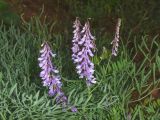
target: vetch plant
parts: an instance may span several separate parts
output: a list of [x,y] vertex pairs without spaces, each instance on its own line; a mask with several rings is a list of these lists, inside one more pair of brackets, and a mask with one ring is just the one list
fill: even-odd
[[[39,63],[39,67],[43,70],[40,72],[40,76],[43,81],[43,86],[48,86],[49,88],[49,95],[52,96],[56,96],[56,100],[57,104],[62,104],[62,106],[64,109],[67,105],[67,97],[65,96],[63,90],[62,92],[62,87],[61,78],[59,74],[58,75],[59,71],[56,68],[56,66],[52,64],[52,62],[51,58],[56,56],[54,55],[56,54],[53,54],[50,47],[47,42],[45,42],[41,45],[42,47],[41,51],[40,49],[40,54],[41,54],[39,58],[38,59]],[[77,110],[74,106],[74,110],[70,109],[74,112],[78,111]]]
[[117,22],[115,35],[113,41],[110,43],[113,45],[112,50],[112,54],[113,56],[117,56],[119,43],[119,32],[120,30],[121,20],[122,19],[118,18],[118,22]]
[[72,50],[72,54],[73,52],[72,57],[72,59],[74,62],[75,63],[79,62],[75,60],[77,60],[76,57],[77,59],[77,54],[80,49],[80,45],[79,47],[78,42],[80,41],[81,37],[81,26],[82,26],[80,22],[78,17],[77,17],[74,23],[73,27],[75,30],[73,32],[74,34],[72,42],[73,43]]
[[90,59],[90,58],[94,56],[93,52],[95,48],[95,44],[94,43],[95,37],[93,37],[90,31],[90,27],[88,19],[84,26],[81,32],[80,31],[80,22],[76,20],[74,23],[74,26],[73,26],[75,29],[73,33],[74,33],[73,42],[72,52],[73,52],[72,58],[76,64],[77,73],[79,74],[79,78],[86,78],[86,84],[89,86],[96,83],[96,79],[93,74],[94,74],[94,65]]

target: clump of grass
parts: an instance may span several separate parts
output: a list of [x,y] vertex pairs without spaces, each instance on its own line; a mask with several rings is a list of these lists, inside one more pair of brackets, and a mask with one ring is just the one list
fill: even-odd
[[[95,65],[95,73],[97,80],[97,84],[88,89],[83,81],[79,80],[75,72],[69,71],[74,69],[71,60],[71,51],[67,50],[71,47],[64,44],[66,39],[60,34],[54,34],[47,29],[47,25],[41,25],[39,21],[37,20],[25,24],[22,28],[18,28],[13,25],[7,28],[1,23],[0,30],[0,92],[0,119],[4,120],[13,119],[32,119],[36,120],[53,119],[62,119],[74,120],[81,119],[90,120],[97,119],[102,120],[106,119],[111,120],[122,120],[130,117],[134,120],[139,119],[156,119],[159,113],[153,111],[158,111],[159,102],[153,103],[151,98],[144,96],[147,91],[143,91],[143,87],[148,86],[146,90],[150,89],[147,82],[150,76],[153,76],[155,81],[154,85],[159,84],[159,78],[154,77],[156,71],[160,69],[159,64],[160,63],[158,55],[159,49],[159,42],[155,42],[160,38],[155,38],[152,44],[157,47],[154,57],[155,57],[155,61],[149,62],[151,63],[146,70],[147,61],[153,59],[150,57],[151,51],[147,53],[143,52],[145,45],[146,37],[141,37],[143,38],[138,40],[143,42],[140,44],[135,43],[136,50],[141,51],[144,55],[141,65],[137,66],[130,56],[130,52],[125,45],[120,42],[121,46],[120,47],[118,56],[115,58],[110,57],[111,53],[106,50],[108,49],[103,49],[103,52],[100,51],[92,60]],[[55,104],[55,97],[48,97],[47,90],[46,88],[42,87],[40,78],[38,77],[40,70],[38,67],[38,63],[37,59],[39,54],[39,47],[44,39],[46,39],[53,43],[53,49],[56,51],[58,59],[56,62],[62,74],[62,80],[64,84],[64,89],[65,93],[68,97],[68,101],[77,107],[78,112],[73,114],[70,110],[62,111],[61,106]],[[134,90],[138,91],[139,95],[137,99],[130,99]],[[98,38],[104,41],[100,42],[99,42],[97,46],[109,48],[103,45],[104,42],[107,38]],[[139,102],[136,107],[131,109],[129,105],[135,101]],[[141,99],[143,97],[148,100],[146,106]]]

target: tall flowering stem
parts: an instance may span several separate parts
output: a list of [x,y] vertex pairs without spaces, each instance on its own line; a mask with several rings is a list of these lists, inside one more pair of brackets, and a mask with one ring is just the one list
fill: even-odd
[[52,64],[52,57],[55,57],[55,54],[53,54],[50,47],[47,42],[45,42],[41,45],[42,49],[40,51],[40,57],[38,59],[39,63],[39,67],[43,70],[40,72],[40,76],[42,80],[43,84],[43,86],[47,86],[49,89],[49,95],[52,96],[56,96],[56,100],[57,104],[62,104],[63,107],[66,107],[67,105],[67,98],[64,94],[61,88],[62,87],[61,78],[58,73],[60,72],[56,69],[56,66]]
[[121,20],[122,19],[118,18],[118,22],[117,22],[115,35],[113,41],[110,43],[113,45],[112,50],[112,54],[113,56],[117,56],[119,43],[119,33],[121,24]]
[[78,17],[77,17],[73,25],[73,27],[75,30],[73,32],[74,36],[73,37],[72,44],[73,42],[72,51],[73,55],[72,53],[72,60],[75,62],[73,63],[77,63],[76,58],[77,58],[77,54],[80,49],[80,45],[79,47],[78,42],[80,41],[81,37],[81,26],[82,26],[80,22]]
[[[73,51],[74,59],[74,60],[76,64],[77,73],[79,74],[80,78],[86,78],[86,82],[88,86],[89,86],[96,83],[96,79],[93,74],[94,74],[94,65],[91,61],[90,58],[94,56],[93,52],[95,48],[95,44],[94,43],[95,37],[93,37],[90,31],[90,28],[89,21],[87,21],[84,26],[80,34],[81,34],[82,37],[79,39],[78,37],[77,40],[79,42],[76,42],[76,46],[78,46],[78,50],[75,54]],[[74,36],[76,36],[75,34]]]

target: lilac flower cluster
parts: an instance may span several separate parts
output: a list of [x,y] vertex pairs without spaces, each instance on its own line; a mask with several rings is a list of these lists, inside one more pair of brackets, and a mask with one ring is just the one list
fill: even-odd
[[77,63],[76,58],[77,58],[77,54],[80,49],[80,45],[79,47],[78,42],[80,41],[81,37],[81,32],[80,34],[81,30],[81,26],[82,26],[80,22],[78,17],[77,17],[74,23],[73,27],[75,30],[73,32],[74,34],[72,42],[73,43],[72,50],[72,54],[73,52],[72,57],[72,61],[73,59],[74,63]]
[[95,38],[96,37],[93,37],[90,31],[90,28],[89,21],[87,21],[81,31],[80,30],[81,25],[79,20],[77,18],[76,21],[74,23],[73,28],[75,28],[74,32],[73,30],[74,36],[72,42],[73,42],[72,53],[73,51],[72,58],[73,60],[76,65],[77,73],[79,74],[80,78],[86,78],[86,82],[88,86],[89,86],[96,83],[96,78],[93,76],[94,72],[94,65],[89,58],[94,56],[93,51],[95,48],[94,42]]
[[[43,82],[43,86],[48,86],[49,88],[49,95],[52,96],[56,96],[56,100],[57,104],[62,104],[63,107],[66,107],[67,105],[67,98],[62,91],[61,86],[62,88],[61,78],[58,74],[59,72],[56,68],[52,63],[52,62],[51,58],[56,56],[54,55],[56,54],[53,54],[50,47],[47,42],[44,42],[42,45],[42,49],[40,50],[40,54],[41,54],[39,58],[38,59],[39,63],[39,67],[43,70],[40,73],[40,77],[42,78]],[[75,109],[77,108],[75,108],[74,111],[76,111]]]
[[117,23],[115,36],[112,42],[110,43],[113,45],[112,50],[112,55],[117,56],[118,49],[119,43],[119,34],[121,22],[121,19],[119,18]]

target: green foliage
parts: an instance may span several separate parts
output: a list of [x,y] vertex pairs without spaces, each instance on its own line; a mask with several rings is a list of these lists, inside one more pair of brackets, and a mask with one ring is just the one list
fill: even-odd
[[8,9],[8,5],[4,0],[0,0],[0,10],[2,11]]
[[[139,38],[140,43],[134,45],[136,52],[140,51],[144,56],[144,58],[139,65],[133,61],[131,57],[130,50],[127,50],[126,45],[121,45],[119,51],[118,57],[112,57],[107,45],[104,45],[105,41],[98,42],[97,46],[101,47],[102,51],[99,51],[93,59],[96,69],[95,73],[97,80],[97,84],[90,88],[87,88],[84,81],[80,80],[74,70],[74,65],[72,64],[70,47],[66,41],[67,37],[60,34],[54,34],[52,33],[55,23],[41,24],[39,20],[32,19],[30,23],[26,23],[20,28],[11,25],[8,29],[1,23],[0,30],[0,82],[0,119],[5,120],[11,120],[15,119],[24,120],[47,120],[51,119],[56,120],[106,120],[126,120],[130,118],[133,120],[158,120],[160,115],[159,112],[159,99],[156,103],[152,102],[152,99],[148,98],[150,94],[146,96],[150,87],[147,83],[149,77],[154,76],[154,85],[158,84],[160,80],[155,77],[155,72],[160,69],[159,64],[159,58],[158,54],[160,49],[158,41],[159,37],[154,38],[150,48],[148,48],[146,44],[147,40],[147,36],[143,36]],[[78,108],[78,113],[72,113],[69,108],[62,110],[61,106],[55,104],[55,97],[49,97],[47,93],[48,89],[41,85],[41,81],[39,77],[39,70],[37,61],[40,46],[43,40],[48,40],[57,54],[57,58],[54,61],[59,68],[62,76],[63,85],[63,89],[68,97],[69,102]],[[139,95],[136,99],[132,100],[131,98],[133,91],[138,91]],[[137,104],[135,108],[131,109],[129,105],[136,101],[138,101],[142,104]],[[140,101],[143,98],[147,98],[147,105]],[[152,53],[153,48],[156,48],[154,53]],[[103,37],[99,39],[105,40]],[[149,52],[145,52],[146,48]],[[153,62],[153,55],[155,59]],[[145,91],[142,89],[146,87]]]
[[5,24],[10,25],[11,23],[14,24],[18,25],[20,21],[20,17],[13,11],[11,7],[6,1],[2,0],[0,0],[0,22],[2,22],[2,20]]

